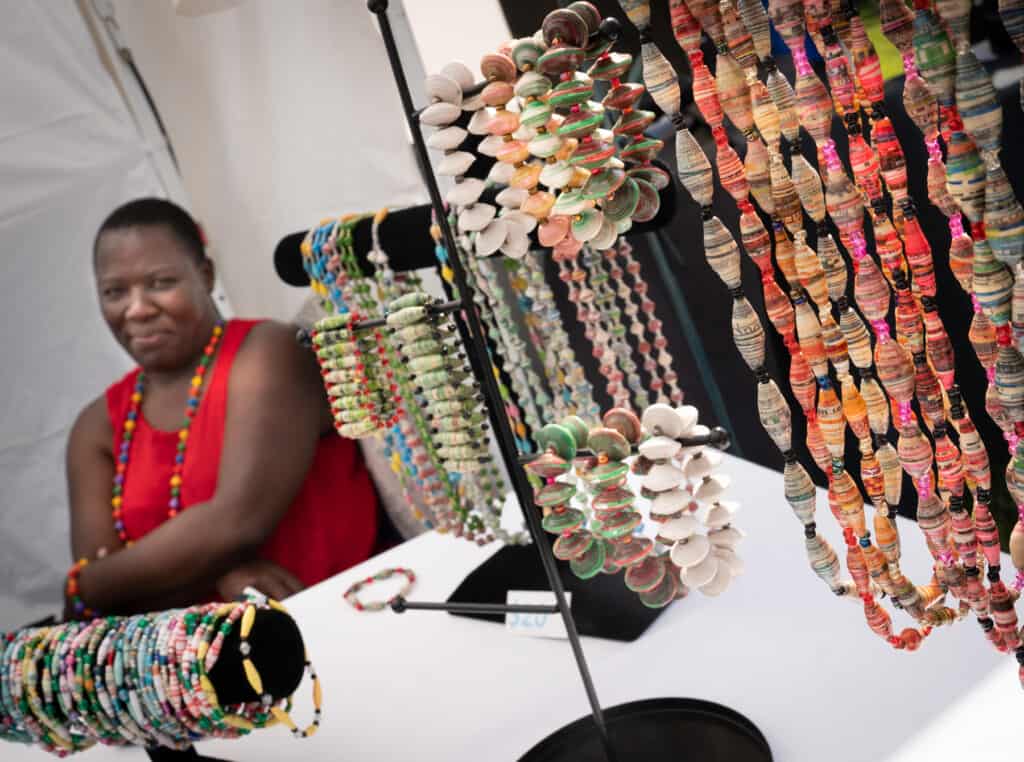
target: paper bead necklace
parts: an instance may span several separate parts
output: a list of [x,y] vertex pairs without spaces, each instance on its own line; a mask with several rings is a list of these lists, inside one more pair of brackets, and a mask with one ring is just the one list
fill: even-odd
[[[675,438],[701,433],[694,407],[677,408],[658,404],[644,410],[643,424],[630,411],[615,408],[604,415],[602,425],[589,429],[579,418],[568,418],[560,424],[548,424],[538,436],[544,452],[524,467],[544,482],[536,491],[535,501],[546,513],[542,523],[546,531],[559,535],[552,550],[558,559],[568,561],[573,572],[582,579],[624,571],[624,582],[648,607],[659,608],[686,594],[689,586],[698,588],[708,595],[719,595],[743,566],[733,549],[742,535],[730,523],[737,506],[718,501],[728,480],[712,473],[718,460],[698,447],[685,451]],[[626,484],[630,468],[625,461],[639,441],[641,454],[632,467],[642,475],[643,497],[650,500],[649,518],[658,525],[657,540],[635,533],[644,518],[635,508],[636,497]],[[573,471],[593,491],[588,513],[571,505],[577,488],[563,479]],[[704,520],[710,531],[706,536],[696,534],[699,523],[694,515],[701,505],[709,506]],[[577,450],[588,446],[594,454],[577,457]],[[645,428],[651,438],[641,442]]]
[[[177,434],[176,454],[169,483],[168,518],[174,518],[182,508],[181,499],[182,478],[190,428],[198,409],[204,387],[204,379],[216,353],[216,349],[224,330],[224,321],[218,321],[213,328],[211,336],[201,356],[199,364],[190,382],[183,423]],[[111,502],[113,524],[120,540],[126,543],[130,542],[123,519],[123,501],[124,485],[127,475],[132,441],[141,413],[145,383],[145,374],[140,370],[137,375],[126,416],[120,427],[121,439],[116,460]],[[77,614],[85,613],[79,600],[75,605]]]

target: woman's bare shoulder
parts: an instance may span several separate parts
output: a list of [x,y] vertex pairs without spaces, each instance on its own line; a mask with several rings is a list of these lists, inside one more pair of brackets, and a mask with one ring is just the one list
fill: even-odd
[[105,395],[101,395],[89,403],[81,410],[71,428],[68,443],[68,448],[80,448],[99,449],[107,452],[112,451],[111,439],[113,430],[109,419]]

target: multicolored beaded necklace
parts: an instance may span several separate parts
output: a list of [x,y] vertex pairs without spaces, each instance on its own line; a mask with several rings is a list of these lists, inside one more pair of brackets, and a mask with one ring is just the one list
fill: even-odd
[[[199,407],[204,387],[205,376],[214,359],[216,349],[224,330],[224,320],[217,320],[190,383],[184,421],[177,433],[176,453],[169,483],[168,518],[173,518],[182,510],[181,499],[184,466],[190,428]],[[113,524],[121,541],[130,544],[124,521],[123,510],[123,494],[133,436],[141,413],[145,383],[145,374],[140,370],[137,376],[129,407],[123,424],[121,441],[117,455],[111,502]]]

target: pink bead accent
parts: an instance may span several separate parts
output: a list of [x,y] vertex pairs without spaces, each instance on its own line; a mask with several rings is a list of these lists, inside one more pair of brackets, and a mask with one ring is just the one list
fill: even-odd
[[[913,415],[910,401],[898,402],[899,415],[901,424],[908,424],[912,419]],[[921,482],[924,482],[926,478],[930,480],[930,476],[922,477]]]
[[[930,473],[925,473],[918,481],[917,487],[919,496],[923,499],[927,498],[932,493],[932,482]],[[907,423],[910,417],[910,403],[899,403],[900,407],[900,413],[901,423]]]
[[994,383],[995,379],[996,371],[994,366],[993,366],[986,369],[986,374],[990,383]]
[[867,248],[864,240],[862,231],[858,230],[850,233],[849,236],[854,258],[858,261],[867,255]]
[[[1014,590],[1020,592],[1024,587],[1024,571],[1018,571],[1012,586]],[[1021,668],[1024,670],[1024,667]]]
[[906,77],[919,76],[919,72],[916,65],[913,52],[912,51],[902,55],[904,72],[905,70]]
[[834,141],[829,138],[822,147],[822,152],[825,158],[826,164],[829,171],[841,171],[842,167]]
[[801,47],[794,47],[791,52],[797,76],[806,76],[814,73],[808,61],[805,50]]
[[929,160],[933,160],[942,163],[942,156],[941,149],[939,145],[937,137],[925,140],[929,156]]
[[890,338],[889,326],[883,320],[879,320],[870,322],[880,342],[887,342]]
[[977,314],[982,312],[982,308],[978,300],[976,295],[972,293],[971,296],[972,304],[974,312]]
[[938,557],[939,561],[946,567],[952,567],[954,563],[954,557],[951,551],[946,550],[940,553]]
[[950,217],[948,221],[951,236],[955,238],[959,236],[964,235],[964,231],[961,214],[958,213]]

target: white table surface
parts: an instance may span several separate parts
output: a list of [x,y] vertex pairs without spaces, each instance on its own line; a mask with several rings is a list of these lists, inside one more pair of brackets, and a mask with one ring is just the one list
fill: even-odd
[[[638,641],[630,644],[584,637],[584,647],[603,706],[652,697],[693,697],[722,703],[748,716],[766,735],[776,760],[846,762],[984,759],[988,762],[1020,759],[1018,722],[1024,703],[1014,658],[996,655],[974,620],[934,632],[917,653],[896,652],[868,629],[860,605],[835,599],[807,566],[801,528],[782,496],[781,474],[728,456],[724,467],[734,478],[729,494],[743,504],[736,523],[748,533],[739,548],[748,569],[720,599],[695,593],[671,606]],[[314,738],[298,742],[281,729],[268,729],[241,740],[203,743],[199,752],[239,762],[398,760],[466,762],[515,760],[547,734],[590,711],[567,641],[518,637],[491,623],[427,611],[358,613],[341,599],[350,582],[391,565],[411,567],[419,577],[412,599],[443,601],[471,570],[495,551],[428,533],[288,600],[324,684],[324,725]],[[930,563],[921,533],[912,522],[901,521],[905,572],[918,583],[927,580]],[[79,757],[89,761],[146,759],[141,751],[94,748]],[[842,541],[822,492],[818,504],[819,523],[838,551]],[[9,743],[0,749],[3,762],[35,761],[49,755]],[[886,604],[898,629],[911,625],[910,618]],[[308,716],[305,683],[295,716],[301,722]],[[364,591],[367,600],[389,592],[375,587]]]

